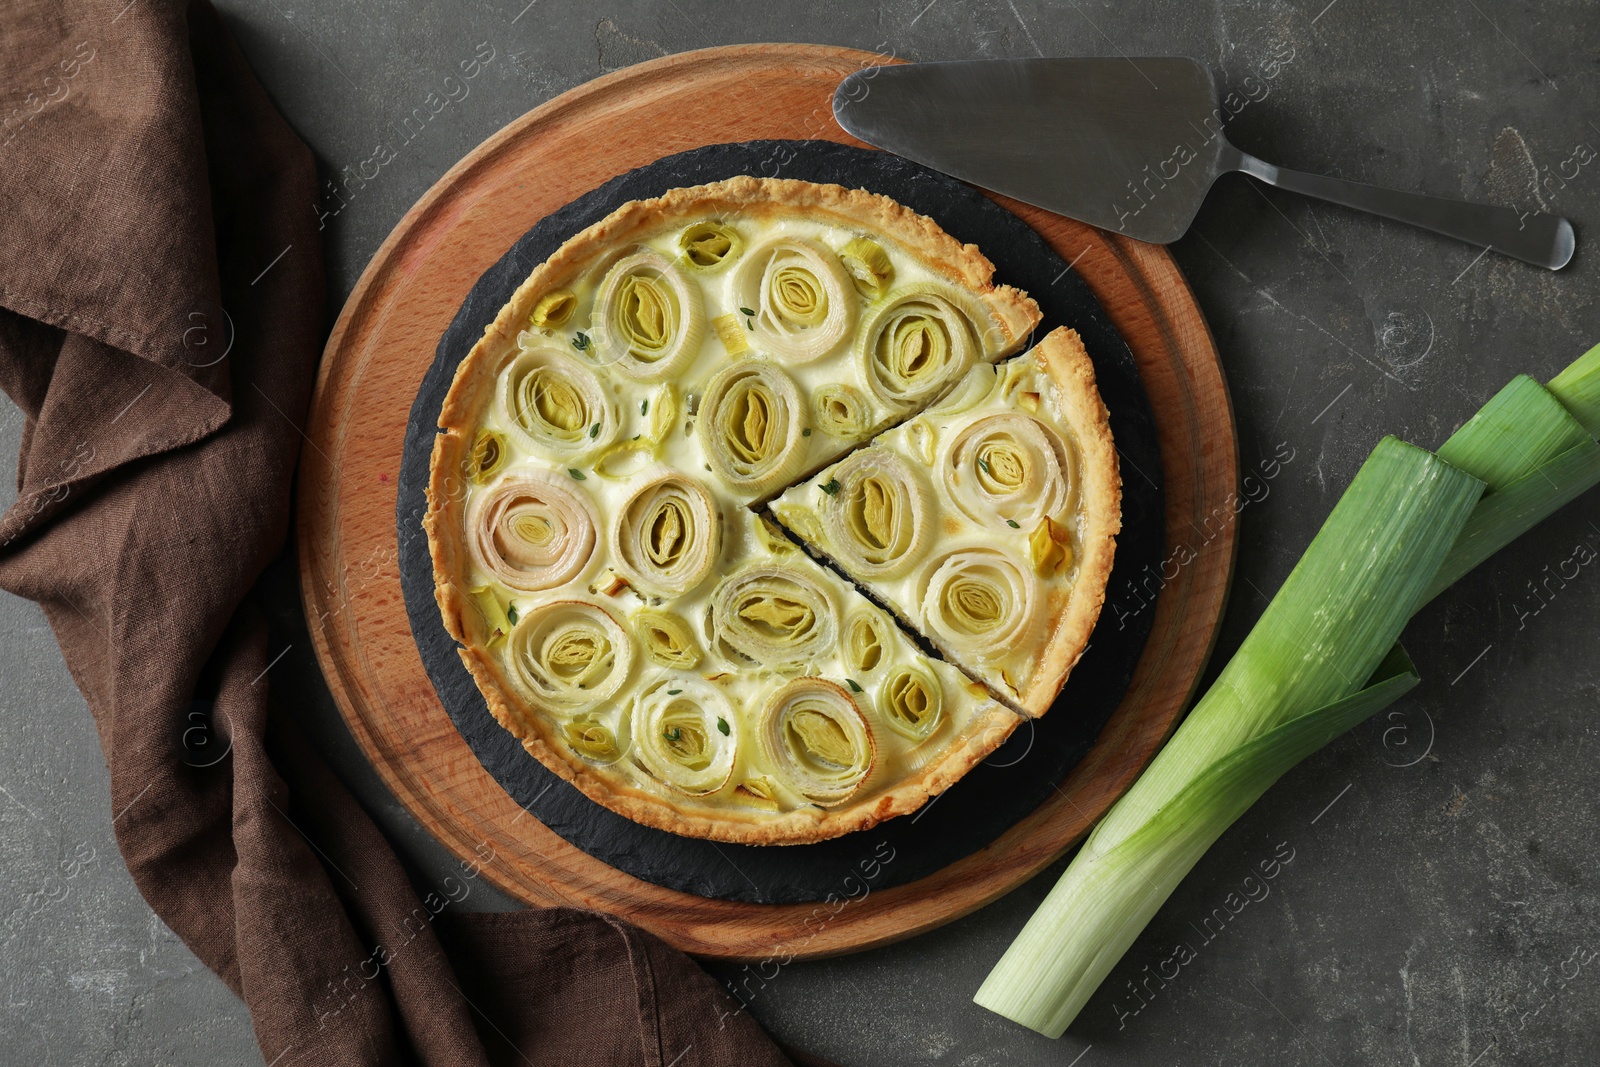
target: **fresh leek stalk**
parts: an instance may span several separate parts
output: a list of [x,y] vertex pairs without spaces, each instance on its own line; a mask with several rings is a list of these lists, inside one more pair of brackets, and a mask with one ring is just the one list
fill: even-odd
[[1548,384],[1549,389],[1563,405],[1586,429],[1592,436],[1600,438],[1600,345],[1596,345],[1562,372]]
[[1490,488],[1425,594],[1423,604],[1520,535],[1600,481],[1600,447],[1594,439],[1600,432],[1600,348],[1597,344],[1543,388],[1525,375],[1514,379],[1439,449],[1440,457],[1486,481]]
[[1052,1037],[1058,1038],[1167,897],[1216,839],[1287,770],[1345,731],[1365,720],[1411,689],[1419,680],[1403,651],[1396,645],[1368,685],[1349,697],[1283,723],[1235,749],[1193,778],[1147,821],[1115,844],[1101,844],[1093,834],[1064,876],[979,991],[976,1002]]
[[1290,767],[1406,692],[1418,679],[1395,640],[1413,612],[1449,584],[1600,479],[1600,350],[1598,345],[1545,387],[1524,376],[1514,380],[1433,455],[1389,437],[1380,442],[1238,652],[1141,777],[1094,829],[1059,881],[979,989],[975,1002],[1049,1036],[1059,1036],[1205,850]]

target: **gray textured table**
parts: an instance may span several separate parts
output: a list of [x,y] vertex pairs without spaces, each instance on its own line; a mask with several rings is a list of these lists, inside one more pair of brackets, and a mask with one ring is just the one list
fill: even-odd
[[[1239,146],[1280,164],[1401,188],[1555,210],[1578,223],[1580,251],[1569,269],[1553,275],[1412,230],[1225,178],[1175,252],[1209,316],[1233,387],[1245,470],[1282,448],[1295,456],[1244,511],[1238,578],[1217,655],[1232,651],[1379,435],[1392,432],[1433,447],[1516,371],[1546,377],[1600,337],[1588,223],[1600,216],[1600,163],[1577,165],[1576,147],[1600,144],[1600,7],[1576,0],[1533,7],[1481,0],[1364,0],[904,2],[758,5],[708,0],[559,4],[549,0],[481,0],[465,5],[333,0],[222,0],[226,16],[275,100],[329,172],[359,161],[481,41],[496,58],[328,227],[329,298],[336,308],[389,228],[454,161],[516,115],[604,71],[679,50],[743,41],[808,40],[888,51],[913,59],[1056,54],[1191,54],[1212,63],[1230,89],[1293,54],[1231,126]],[[972,1006],[969,995],[1052,882],[1058,868],[969,919],[887,950],[788,968],[767,983],[746,982],[751,1010],[779,1036],[849,1064],[1414,1064],[1584,1063],[1600,1005],[1600,975],[1577,963],[1600,950],[1595,765],[1600,578],[1586,571],[1539,601],[1530,590],[1581,543],[1600,547],[1600,496],[1590,495],[1467,579],[1414,620],[1406,640],[1426,679],[1415,694],[1294,770],[1201,861],[1061,1042],[1049,1042]],[[244,1009],[141,903],[114,849],[107,781],[89,716],[34,605],[0,595],[0,983],[0,1063],[258,1063]],[[285,559],[274,618],[290,651],[272,677],[426,882],[449,863],[377,783],[342,729],[316,671]],[[1274,852],[1293,859],[1226,924],[1224,901]],[[1182,940],[1197,950],[1175,980],[1132,991]],[[22,419],[8,404],[0,414],[0,451],[14,453]]]

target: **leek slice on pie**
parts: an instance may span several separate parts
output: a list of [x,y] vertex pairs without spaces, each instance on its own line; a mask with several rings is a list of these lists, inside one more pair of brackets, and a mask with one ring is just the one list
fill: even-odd
[[1057,328],[1030,352],[995,366],[976,365],[946,398],[784,494],[771,505],[774,516],[934,643],[941,653],[1018,710],[1033,716],[1046,712],[1086,646],[1103,601],[1120,521],[1120,478],[1104,406],[1094,386],[1093,367],[1076,332]]
[[[539,760],[599,803],[651,827],[728,842],[793,843],[823,840],[917,809],[989,755],[1020,722],[1020,700],[968,661],[1001,616],[1020,654],[1048,657],[1048,618],[1067,574],[1087,593],[1095,574],[1076,424],[1069,425],[1060,451],[1028,421],[980,426],[958,454],[987,457],[1001,473],[951,499],[944,474],[923,447],[946,450],[949,404],[978,411],[1040,319],[1026,294],[992,283],[993,265],[926,219],[883,197],[824,184],[742,177],[630,203],[569,240],[531,273],[459,368],[441,413],[425,518],[442,617],[494,715]],[[925,621],[888,597],[889,611],[800,547],[801,539],[827,553],[863,588],[901,588],[939,559],[946,570],[931,601],[949,609],[921,629],[946,655],[930,655],[903,623]],[[998,512],[1046,521],[1045,570],[1029,560],[1026,529],[1020,555],[991,538],[982,523]],[[803,507],[787,531],[763,508],[781,494],[816,494],[817,471],[829,466],[846,508]],[[926,441],[910,446],[909,427],[926,421]],[[1060,407],[1051,392],[1041,423]]]

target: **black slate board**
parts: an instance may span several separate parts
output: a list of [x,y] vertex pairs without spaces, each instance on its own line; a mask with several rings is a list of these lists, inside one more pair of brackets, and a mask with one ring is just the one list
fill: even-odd
[[1123,464],[1123,520],[1111,588],[1163,558],[1165,537],[1160,458],[1152,416],[1130,352],[1083,281],[1030,227],[974,188],[894,155],[818,141],[764,141],[706,147],[668,157],[618,177],[543,219],[479,280],[442,338],[410,413],[398,489],[397,521],[402,586],[413,634],[442,704],[482,764],[518,803],[574,846],[639,879],[695,895],[761,903],[811,902],[841,893],[846,879],[893,849],[894,862],[874,866],[873,890],[914,881],[984,847],[1035,809],[1085,754],[1125,692],[1155,613],[1139,611],[1122,630],[1106,612],[1053,711],[1036,723],[1025,723],[986,761],[921,811],[839,839],[800,847],[717,844],[644,827],[597,805],[536,761],[492,716],[443,627],[434,598],[432,567],[421,520],[436,421],[455,369],[526,276],[571,236],[630,200],[743,174],[835,183],[882,193],[932,218],[958,239],[976,244],[996,264],[996,281],[1019,286],[1035,298],[1043,311],[1043,331],[1061,324],[1077,329],[1091,355]]

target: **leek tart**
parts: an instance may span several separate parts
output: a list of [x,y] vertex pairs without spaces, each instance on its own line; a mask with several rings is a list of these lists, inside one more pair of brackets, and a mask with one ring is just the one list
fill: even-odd
[[818,529],[857,530],[863,549],[841,560],[856,581],[903,581],[950,541],[939,528],[948,509],[932,469],[913,454],[865,447],[875,436],[958,398],[976,368],[992,368],[1021,349],[1041,316],[1025,293],[992,283],[993,265],[930,221],[881,196],[824,184],[741,177],[629,203],[569,240],[530,274],[458,369],[439,419],[425,520],[442,618],[494,716],[541,762],[600,804],[651,827],[720,841],[781,844],[820,841],[916,810],[991,753],[1023,719],[982,675],[931,653],[887,610],[799,547],[809,531],[777,524],[765,505],[835,463],[861,506],[846,515],[813,516]]
[[1120,522],[1120,479],[1105,408],[1095,388],[1092,365],[1076,332],[1058,328],[1028,353],[997,365],[977,364],[942,400],[786,493],[771,505],[774,516],[925,636],[947,657],[1019,712],[1035,716],[1047,710],[1086,646],[1104,599]]

